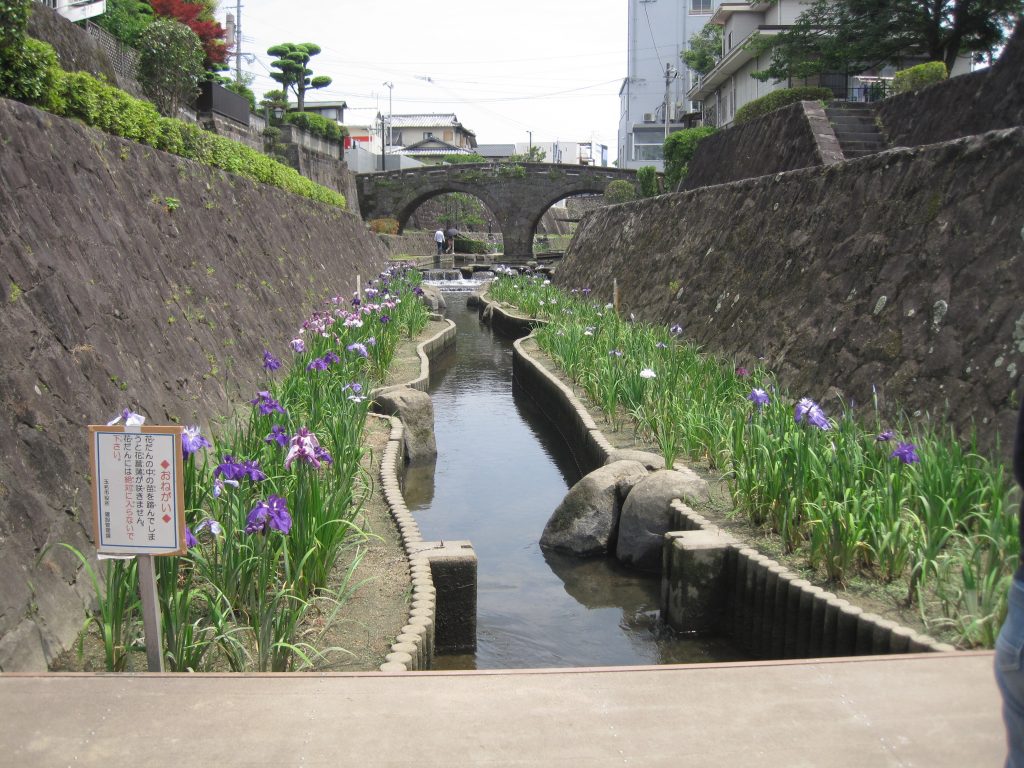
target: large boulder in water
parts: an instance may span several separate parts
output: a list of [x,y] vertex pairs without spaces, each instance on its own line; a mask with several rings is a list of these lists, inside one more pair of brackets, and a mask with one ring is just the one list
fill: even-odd
[[653,572],[661,572],[663,535],[672,529],[672,517],[671,502],[675,499],[680,499],[690,506],[697,508],[708,505],[710,493],[706,482],[690,469],[684,468],[655,471],[636,483],[627,496],[622,507],[615,553],[620,562],[635,569]]
[[410,387],[398,386],[384,389],[374,393],[377,408],[380,412],[396,416],[402,421],[407,460],[412,464],[436,460],[437,453],[434,429],[434,417],[431,398],[428,394]]
[[612,550],[622,502],[631,489],[648,472],[641,463],[634,461],[619,461],[601,467],[585,476],[572,487],[547,523],[540,541],[541,546],[580,556],[604,554]]
[[420,297],[421,302],[432,312],[438,312],[443,309],[447,308],[446,300],[438,287],[424,284],[421,284],[422,295]]

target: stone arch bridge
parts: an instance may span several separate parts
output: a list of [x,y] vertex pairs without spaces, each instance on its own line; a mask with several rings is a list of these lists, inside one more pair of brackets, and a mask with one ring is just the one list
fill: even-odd
[[531,259],[534,232],[543,214],[555,203],[567,197],[604,192],[610,182],[620,179],[636,182],[635,170],[562,164],[528,163],[483,163],[424,167],[415,169],[357,175],[358,194],[361,213],[365,220],[390,216],[398,220],[400,232],[412,214],[425,201],[440,194],[456,192],[472,195],[485,204],[497,220],[503,237],[506,261],[521,262]]

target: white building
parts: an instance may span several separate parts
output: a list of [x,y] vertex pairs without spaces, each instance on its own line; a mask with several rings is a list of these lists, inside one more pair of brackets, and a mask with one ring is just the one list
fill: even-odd
[[[620,89],[620,120],[618,134],[618,166],[624,168],[638,168],[647,164],[663,170],[662,145],[667,131],[688,127],[685,116],[694,110],[686,95],[696,80],[695,75],[681,62],[680,53],[685,50],[690,37],[700,31],[718,7],[720,0],[629,0],[627,74]],[[666,106],[666,79],[668,83],[668,97]]]
[[527,142],[519,142],[515,144],[515,150],[517,154],[527,155],[531,146],[544,152],[543,162],[593,166],[608,166],[608,147],[595,141],[579,142],[557,140],[552,142],[536,141],[531,144]]

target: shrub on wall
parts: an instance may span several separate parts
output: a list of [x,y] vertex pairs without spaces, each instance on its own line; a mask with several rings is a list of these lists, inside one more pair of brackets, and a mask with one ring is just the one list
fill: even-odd
[[606,203],[613,204],[628,202],[636,199],[637,195],[636,189],[633,183],[623,179],[618,179],[609,183],[604,192],[604,199]]
[[918,90],[928,85],[943,81],[948,78],[948,72],[944,63],[940,61],[930,61],[896,72],[893,79],[893,93],[901,93]]
[[[313,182],[294,169],[283,165],[247,146],[203,130],[194,124],[161,116],[154,105],[147,101],[137,99],[85,72],[65,72],[58,67],[56,53],[48,44],[28,38],[22,47],[20,68],[0,71],[0,89],[6,88],[2,94],[17,93],[22,101],[35,104],[57,115],[78,119],[88,125],[114,135],[138,142],[324,203],[344,208],[347,202],[343,195]],[[7,79],[12,72],[16,77]]]
[[665,167],[664,181],[666,189],[674,190],[687,172],[689,163],[692,159],[701,140],[715,133],[717,129],[710,126],[701,126],[671,133],[664,141],[663,146],[664,167]]
[[659,182],[657,172],[655,166],[642,166],[637,171],[637,180],[641,197],[653,197],[660,193]]
[[311,133],[329,140],[338,141],[348,135],[348,130],[334,121],[312,112],[290,112],[285,114],[283,119],[285,123],[294,125]]
[[833,92],[828,88],[812,86],[800,86],[792,88],[786,88],[773,91],[740,107],[734,117],[734,124],[738,125],[798,101],[826,101],[834,98]]
[[57,57],[52,46],[31,38],[27,38],[19,45],[14,45],[0,50],[0,96],[7,98],[32,104],[41,104],[46,101],[53,89],[55,76],[59,68]]
[[202,43],[193,31],[178,21],[158,17],[139,36],[140,59],[138,72],[139,80],[144,92],[164,115],[175,117],[180,108],[193,102],[198,93],[198,80],[204,71],[204,55]]
[[399,228],[399,222],[395,219],[391,217],[385,217],[368,220],[368,224],[371,230],[378,234],[387,234],[394,235],[398,234]]

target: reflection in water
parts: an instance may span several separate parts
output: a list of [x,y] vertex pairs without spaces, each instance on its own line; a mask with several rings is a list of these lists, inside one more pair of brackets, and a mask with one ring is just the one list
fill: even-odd
[[430,391],[433,400],[438,458],[434,474],[414,469],[405,477],[405,497],[418,522],[425,540],[470,539],[478,558],[478,648],[476,654],[439,657],[433,667],[441,669],[600,666],[738,659],[738,652],[715,641],[678,639],[657,626],[660,580],[622,569],[614,559],[580,559],[541,550],[538,542],[545,523],[580,474],[570,450],[528,397],[512,391],[512,343],[480,323],[475,312],[466,311],[463,296],[447,295],[448,314],[458,325],[457,354],[433,364]]

